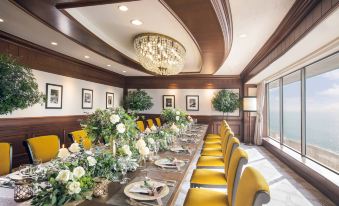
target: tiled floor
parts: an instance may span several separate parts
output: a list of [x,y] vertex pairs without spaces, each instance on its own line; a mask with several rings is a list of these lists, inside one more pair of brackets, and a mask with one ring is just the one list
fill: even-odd
[[[249,164],[259,170],[264,175],[270,186],[271,201],[266,205],[275,206],[336,206],[330,200],[301,177],[294,173],[290,168],[275,157],[263,147],[240,145],[248,152],[249,160]],[[189,181],[194,167],[192,167],[182,187],[175,206],[182,206],[189,187]]]

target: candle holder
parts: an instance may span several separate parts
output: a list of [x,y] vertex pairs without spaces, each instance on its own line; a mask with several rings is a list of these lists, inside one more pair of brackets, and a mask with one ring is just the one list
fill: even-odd
[[93,190],[93,196],[97,198],[107,195],[108,191],[108,181],[104,178],[95,178],[94,180],[95,184]]
[[14,200],[17,202],[22,202],[28,200],[33,197],[33,191],[32,180],[28,179],[26,179],[19,181],[15,182],[14,191]]

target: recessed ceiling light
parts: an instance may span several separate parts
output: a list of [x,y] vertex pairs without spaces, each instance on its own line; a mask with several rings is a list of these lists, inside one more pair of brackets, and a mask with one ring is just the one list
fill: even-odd
[[59,44],[56,42],[51,42],[52,45],[57,46]]
[[90,58],[90,57],[86,55],[86,56],[83,57],[87,59],[89,58]]
[[143,22],[137,19],[135,19],[131,21],[132,24],[138,26],[142,25],[143,23]]
[[244,38],[247,37],[247,34],[240,34],[239,36],[240,38]]
[[125,69],[123,72],[124,73],[126,73]]
[[106,66],[111,67],[111,65],[109,64]]
[[1,18],[0,17],[0,22],[4,22],[5,21]]
[[117,7],[120,9],[118,10],[123,11],[128,11],[128,7],[124,5],[121,5]]

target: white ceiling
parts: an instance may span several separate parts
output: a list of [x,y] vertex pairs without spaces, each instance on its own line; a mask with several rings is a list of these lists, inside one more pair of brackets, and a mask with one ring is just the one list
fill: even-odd
[[[62,34],[50,28],[39,21],[18,8],[8,1],[0,0],[0,17],[5,21],[0,24],[0,30],[4,31],[11,34],[39,45],[80,60],[115,72],[127,76],[144,76],[149,74],[147,74],[117,63],[100,55],[89,50],[72,41],[66,37]],[[55,46],[51,45],[51,41],[59,43]],[[87,59],[83,57],[86,55],[91,57]],[[112,65],[109,67],[106,65]]]
[[339,50],[339,29],[338,25],[339,13],[339,8],[338,8],[332,13],[309,33],[283,55],[271,64],[247,83],[252,84],[257,84],[264,80],[269,81],[294,70],[299,69],[307,65],[331,54]]
[[[133,44],[134,37],[138,34],[148,32],[164,34],[177,40],[184,45],[186,52],[185,63],[183,72],[199,72],[201,68],[201,56],[198,48],[188,33],[178,20],[161,4],[159,0],[143,0],[137,1],[126,2],[122,4],[109,4],[75,8],[65,10],[85,27],[104,41],[129,57],[137,61],[137,59]],[[139,26],[132,25],[130,21],[134,19],[142,20],[143,24]],[[128,11],[124,12],[118,9],[119,5],[124,5],[128,7]]]
[[[219,70],[214,75],[239,75],[273,33],[287,13],[293,4],[295,0],[230,0],[230,4],[232,16],[233,30],[233,41],[231,50],[226,60]],[[241,37],[242,33],[246,35],[246,37]]]

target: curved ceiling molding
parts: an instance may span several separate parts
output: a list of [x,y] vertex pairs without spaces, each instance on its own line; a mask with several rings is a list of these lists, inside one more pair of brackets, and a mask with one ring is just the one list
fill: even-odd
[[178,0],[160,0],[164,3],[179,17],[186,27],[194,37],[198,44],[202,53],[202,69],[200,74],[214,74],[224,62],[230,50],[232,39],[232,26],[229,7],[227,1],[229,0],[184,0],[186,1]]

